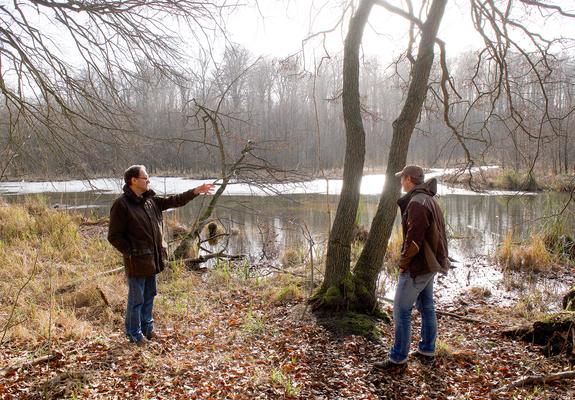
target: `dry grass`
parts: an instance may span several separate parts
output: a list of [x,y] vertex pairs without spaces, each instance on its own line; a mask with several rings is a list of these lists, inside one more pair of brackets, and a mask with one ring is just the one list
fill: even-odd
[[[0,337],[17,345],[34,346],[48,340],[55,342],[92,336],[97,337],[122,330],[127,291],[124,274],[119,274],[86,281],[70,292],[58,294],[56,289],[69,283],[122,265],[120,254],[110,245],[102,234],[82,234],[81,219],[73,215],[49,209],[40,203],[32,203],[19,206],[0,206],[0,261],[4,267],[0,269]],[[286,302],[302,299],[301,281],[292,275],[281,274],[273,279],[263,279],[250,273],[246,266],[241,263],[220,262],[204,276],[187,270],[183,264],[174,263],[158,276],[158,294],[155,305],[155,319],[161,324],[209,314],[217,301],[230,291],[254,290],[268,294],[268,300]],[[295,250],[294,257],[301,261],[301,252]],[[108,227],[102,226],[100,231],[105,231]]]
[[513,241],[513,232],[508,232],[499,246],[496,253],[496,260],[507,269],[521,271],[529,270],[534,271],[545,271],[553,268],[556,264],[556,258],[546,247],[543,235],[537,234],[533,234],[528,242],[521,243]]
[[526,320],[533,321],[545,315],[549,310],[549,303],[541,292],[534,290],[530,290],[520,299],[516,303],[511,310],[512,315],[522,318]]
[[[60,286],[95,273],[110,269],[119,264],[119,256],[103,238],[86,238],[79,234],[80,218],[64,212],[49,209],[40,202],[30,201],[20,206],[0,206],[0,262],[4,266],[0,270],[0,317],[0,339],[25,342],[32,344],[46,340],[64,340],[83,337],[94,330],[94,323],[107,325],[114,319],[102,312],[87,311],[87,307],[93,309],[107,307],[97,287],[98,282],[89,282],[74,294],[56,295],[56,289]],[[124,288],[121,275],[101,280],[110,288],[109,293],[121,293]]]
[[384,261],[384,268],[390,273],[397,273],[398,266],[403,242],[403,237],[400,227],[393,230],[389,240],[387,249]]
[[469,293],[471,297],[478,299],[483,299],[491,296],[492,294],[490,289],[485,287],[479,286],[473,286],[468,289],[468,293]]

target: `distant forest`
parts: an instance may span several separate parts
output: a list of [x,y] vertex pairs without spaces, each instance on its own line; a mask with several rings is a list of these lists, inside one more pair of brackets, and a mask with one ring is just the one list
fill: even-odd
[[[122,106],[114,108],[117,120],[96,125],[55,115],[44,121],[21,117],[0,98],[0,143],[2,150],[2,179],[34,177],[72,177],[119,174],[128,164],[139,163],[147,165],[151,173],[165,173],[214,176],[220,169],[220,150],[211,125],[197,106],[219,111],[217,121],[222,130],[222,142],[228,162],[236,160],[249,139],[256,155],[278,169],[304,171],[311,174],[342,169],[345,144],[345,135],[341,103],[342,81],[342,60],[340,56],[325,58],[308,72],[301,54],[286,59],[256,58],[246,49],[232,46],[217,60],[208,54],[198,57],[191,67],[181,68],[176,79],[146,62],[131,67],[112,84],[99,84],[98,77],[84,70],[82,96],[71,101],[85,114],[91,111],[90,92],[104,97],[111,86],[117,91],[109,100],[123,99]],[[533,168],[550,173],[572,173],[575,169],[575,100],[575,59],[562,54],[551,58],[553,72],[544,76],[517,54],[516,63],[504,71],[496,64],[482,63],[480,69],[476,68],[478,54],[469,52],[448,60],[452,76],[451,84],[459,96],[451,96],[449,118],[451,125],[446,124],[440,97],[440,68],[435,69],[423,111],[410,146],[409,160],[427,166],[462,165],[466,159],[458,140],[463,140],[477,164],[496,164],[515,169]],[[387,65],[375,58],[363,58],[360,83],[364,126],[366,131],[366,168],[379,168],[385,165],[389,147],[392,123],[398,115],[405,97],[411,66],[406,58]],[[508,88],[497,88],[497,74],[507,74]],[[29,98],[29,103],[40,109],[46,105]],[[100,111],[93,108],[95,120]]]

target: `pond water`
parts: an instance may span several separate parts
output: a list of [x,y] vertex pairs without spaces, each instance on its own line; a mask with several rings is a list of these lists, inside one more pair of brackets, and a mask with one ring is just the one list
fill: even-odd
[[[528,281],[523,274],[516,279],[520,284],[510,291],[500,270],[492,261],[497,245],[510,230],[519,238],[525,238],[551,221],[547,216],[565,208],[570,196],[556,193],[527,194],[504,192],[476,193],[460,189],[455,189],[439,184],[440,200],[452,238],[449,243],[451,256],[459,261],[447,277],[439,277],[437,294],[439,302],[452,302],[471,287],[482,287],[493,293],[490,301],[508,303],[521,298],[527,292],[516,289],[534,289],[545,294],[554,303],[573,281],[573,276],[560,276],[555,279],[542,278]],[[274,193],[245,185],[230,185],[218,204],[215,214],[232,234],[229,239],[229,253],[248,254],[254,264],[272,263],[283,255],[286,249],[308,248],[308,244],[302,232],[309,229],[316,251],[319,255],[325,247],[328,233],[336,208],[342,180],[316,180],[310,182],[286,185],[276,185],[270,188]],[[40,193],[50,206],[104,216],[108,215],[111,202],[121,193],[122,181],[113,179],[98,179],[90,182],[80,181],[54,182],[0,182],[0,195],[10,202],[22,201],[24,197]],[[362,197],[358,216],[360,224],[368,227],[375,213],[384,181],[383,175],[370,175],[363,178],[361,187]],[[158,194],[170,194],[183,191],[208,181],[174,178],[152,177],[152,186]],[[168,211],[165,217],[188,225],[197,217],[202,207],[207,205],[208,197],[199,197],[183,208]],[[381,287],[385,297],[393,297],[393,278],[382,274]],[[570,203],[561,217],[571,229],[575,226],[573,214],[574,206]],[[436,170],[432,175],[440,175],[442,171]]]

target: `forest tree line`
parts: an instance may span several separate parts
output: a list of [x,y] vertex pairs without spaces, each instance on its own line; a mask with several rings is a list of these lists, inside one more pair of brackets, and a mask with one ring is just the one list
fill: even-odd
[[[213,176],[219,169],[218,147],[211,126],[199,112],[198,105],[218,112],[226,153],[231,164],[250,140],[255,154],[279,169],[304,171],[315,175],[342,168],[346,140],[341,101],[342,81],[342,57],[338,55],[322,59],[312,72],[305,68],[302,54],[283,59],[255,57],[245,48],[230,45],[220,58],[202,52],[190,67],[170,76],[144,60],[113,81],[116,93],[109,96],[111,104],[121,98],[121,105],[98,126],[52,113],[51,119],[40,122],[8,108],[3,98],[0,104],[1,178],[72,177],[119,174],[128,164],[139,163],[147,165],[151,173],[169,173]],[[471,51],[448,60],[452,86],[457,95],[450,98],[449,119],[477,164],[497,164],[507,168],[535,170],[554,173],[572,173],[575,169],[574,123],[575,63],[572,55],[561,54],[549,58],[554,64],[545,75],[518,54],[513,65],[505,69],[495,60],[477,65],[478,54]],[[364,57],[361,62],[360,90],[366,138],[366,167],[379,168],[385,165],[390,143],[392,124],[403,103],[410,71],[407,58],[387,64],[374,57]],[[440,101],[440,69],[437,65],[432,72],[430,88],[409,152],[410,161],[427,166],[465,165],[465,154],[452,130],[446,125]],[[100,112],[90,101],[91,96],[106,97],[110,84],[100,84],[97,77],[84,70],[78,78],[85,86],[71,102],[84,113],[92,112],[97,120]],[[506,90],[498,86],[497,75],[509,73]],[[43,101],[28,97],[27,102],[39,110],[46,106]]]

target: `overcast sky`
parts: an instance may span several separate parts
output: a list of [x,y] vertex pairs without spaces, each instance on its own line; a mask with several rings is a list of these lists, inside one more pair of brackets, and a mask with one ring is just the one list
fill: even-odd
[[[259,2],[259,10],[249,6],[235,12],[229,19],[228,26],[232,39],[247,48],[255,55],[267,55],[281,57],[294,53],[302,49],[302,40],[313,33],[332,29],[342,17],[342,1],[326,0],[266,0]],[[367,55],[377,55],[385,59],[390,59],[404,49],[407,42],[407,32],[408,24],[405,19],[389,12],[378,6],[374,6],[364,35],[363,50]],[[440,27],[439,37],[446,41],[448,54],[452,56],[464,51],[480,47],[482,42],[473,25],[468,7],[469,0],[450,0]],[[575,37],[575,22],[561,24],[551,21],[544,22],[537,13],[528,16],[522,15],[534,30],[547,34]],[[337,27],[334,32],[328,34],[325,43],[329,52],[341,52],[348,22],[347,19],[344,24]],[[317,38],[306,46],[306,52],[322,53],[323,43]],[[517,13],[523,13],[523,7],[517,0],[515,8]],[[562,5],[573,3],[572,9],[575,9],[575,0],[563,0]],[[400,1],[390,0],[392,4],[401,5]],[[415,0],[414,6],[421,2]]]

